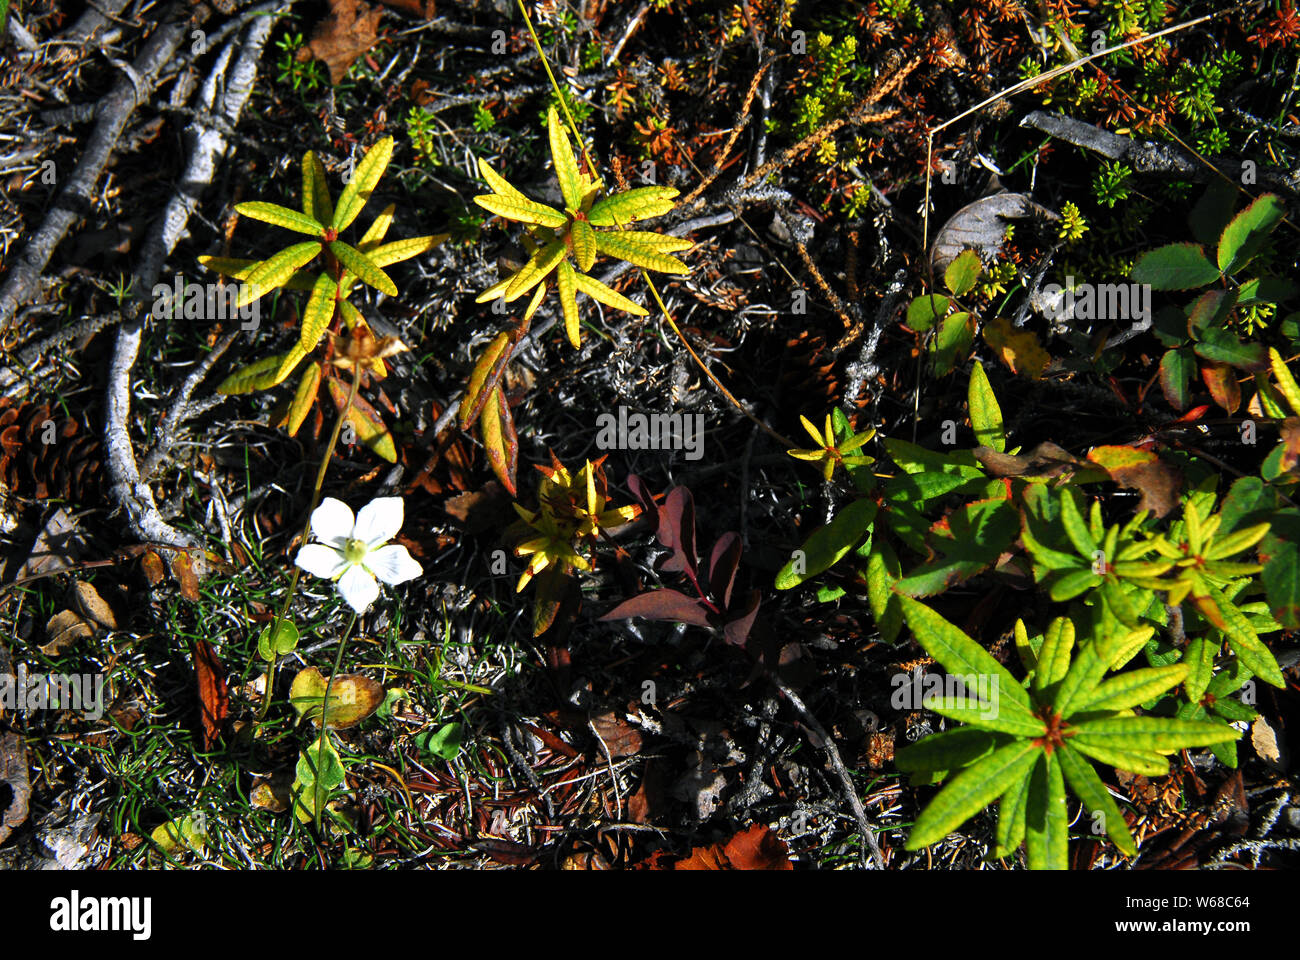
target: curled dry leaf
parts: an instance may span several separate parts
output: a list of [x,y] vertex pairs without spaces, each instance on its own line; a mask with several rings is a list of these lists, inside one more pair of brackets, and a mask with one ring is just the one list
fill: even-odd
[[977,250],[983,258],[990,258],[1000,251],[1005,238],[1008,220],[1038,216],[1050,220],[1059,219],[1058,215],[1020,193],[1000,192],[977,200],[958,210],[937,233],[931,249],[931,259],[935,270],[943,269],[967,249]]
[[67,609],[54,614],[47,623],[46,630],[49,641],[39,648],[46,656],[57,656],[80,640],[91,638],[95,632],[94,625],[84,619],[75,610]]
[[1154,517],[1163,517],[1173,509],[1182,481],[1182,475],[1174,465],[1163,460],[1153,452],[1125,446],[1100,446],[1088,452],[1088,460],[1104,468],[1113,481],[1123,488],[1138,490],[1142,496],[1137,509],[1150,511]]
[[226,680],[226,671],[211,643],[200,639],[194,641],[194,660],[200,704],[201,731],[204,749],[211,750],[220,739],[222,725],[229,712],[229,698]]
[[82,616],[107,630],[115,630],[118,626],[116,618],[111,608],[93,585],[87,582],[77,581],[74,585],[72,597],[75,606]]
[[382,7],[372,7],[358,0],[330,0],[330,13],[317,24],[307,45],[298,51],[296,57],[301,63],[317,58],[325,63],[330,75],[331,83],[337,85],[346,75],[353,62],[368,52],[377,42],[377,28],[384,11]]
[[290,700],[299,716],[309,716],[318,726],[328,685],[329,690],[329,705],[326,712],[326,721],[333,729],[344,729],[354,726],[374,713],[384,701],[384,690],[382,685],[362,675],[353,674],[337,676],[332,683],[315,667],[309,667],[299,672],[291,685]]
[[753,824],[726,841],[713,844],[695,847],[687,857],[673,863],[667,855],[657,853],[639,866],[646,869],[699,870],[793,870],[787,844],[766,825]]

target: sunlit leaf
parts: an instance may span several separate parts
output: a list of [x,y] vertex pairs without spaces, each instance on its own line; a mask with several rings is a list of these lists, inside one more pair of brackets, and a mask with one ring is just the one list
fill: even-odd
[[249,201],[235,205],[236,211],[244,216],[305,234],[320,237],[324,230],[324,226],[309,215],[272,203],[260,201]]
[[387,168],[393,152],[394,142],[392,137],[385,137],[373,146],[356,166],[353,176],[340,195],[331,224],[335,230],[342,231],[351,225],[368,201],[374,188]]

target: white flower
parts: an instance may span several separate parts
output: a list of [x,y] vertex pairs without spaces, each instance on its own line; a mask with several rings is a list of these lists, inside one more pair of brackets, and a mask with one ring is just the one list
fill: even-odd
[[403,500],[397,496],[376,499],[363,507],[355,518],[347,505],[335,498],[324,498],[311,517],[311,531],[320,542],[308,544],[300,548],[295,561],[297,566],[316,576],[336,581],[339,594],[359,614],[365,612],[380,594],[375,577],[392,586],[422,576],[423,569],[403,545],[385,545],[396,535],[403,523]]

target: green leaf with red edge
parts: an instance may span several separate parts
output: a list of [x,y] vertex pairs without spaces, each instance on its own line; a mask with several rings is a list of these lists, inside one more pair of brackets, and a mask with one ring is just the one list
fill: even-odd
[[898,592],[913,597],[931,596],[980,573],[996,562],[1001,554],[1010,547],[1020,529],[1020,516],[1008,500],[983,500],[963,505],[932,527],[932,535],[926,543],[943,553],[940,558],[930,561],[897,582],[895,588]]
[[[391,463],[397,463],[397,453],[393,437],[378,413],[368,401],[359,395],[354,396],[352,406],[348,413],[347,420],[352,426],[358,440],[378,456]],[[332,377],[328,379],[329,393],[337,408],[341,411],[346,407],[349,390],[338,380]]]
[[1208,361],[1201,366],[1201,376],[1216,404],[1231,415],[1241,404],[1241,391],[1234,368],[1230,364]]
[[1278,541],[1277,547],[1266,563],[1260,575],[1273,616],[1286,628],[1292,630],[1300,629],[1300,545],[1294,542]]
[[1272,231],[1285,215],[1285,206],[1277,195],[1270,193],[1257,198],[1230,222],[1220,238],[1217,253],[1219,269],[1226,275],[1231,275],[1246,265],[1261,249]]
[[1268,359],[1264,346],[1260,343],[1243,343],[1233,332],[1221,327],[1213,327],[1204,332],[1199,342],[1194,345],[1194,350],[1198,356],[1211,361],[1229,364],[1234,367],[1252,372],[1262,371],[1268,367]]
[[1220,271],[1206,256],[1204,248],[1197,244],[1184,242],[1166,245],[1147,252],[1138,259],[1130,274],[1133,282],[1149,284],[1154,290],[1187,290],[1203,286],[1220,279]]
[[479,418],[491,392],[496,388],[511,354],[510,345],[511,338],[509,333],[503,331],[497,335],[480,356],[471,374],[458,414],[461,428],[466,429]]
[[1192,352],[1186,348],[1169,349],[1162,357],[1159,368],[1161,389],[1167,401],[1177,410],[1182,411],[1187,409],[1191,402],[1190,384],[1197,370],[1197,365]]
[[1199,339],[1215,330],[1221,330],[1230,310],[1235,304],[1237,295],[1235,291],[1227,291],[1219,289],[1212,289],[1199,296],[1192,304],[1187,319],[1188,334],[1194,338]]
[[518,443],[508,402],[501,388],[497,386],[492,389],[484,406],[479,420],[482,440],[490,463],[495,474],[512,497],[517,495],[516,482]]

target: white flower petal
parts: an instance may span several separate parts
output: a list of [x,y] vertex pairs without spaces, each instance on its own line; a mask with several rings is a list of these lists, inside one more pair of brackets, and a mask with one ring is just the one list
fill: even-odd
[[422,566],[412,557],[404,545],[389,545],[369,552],[363,561],[364,565],[377,577],[386,584],[396,585],[423,575]]
[[349,567],[339,580],[337,586],[338,591],[345,601],[359,614],[364,613],[378,597],[379,589],[375,578],[362,566],[358,564]]
[[347,562],[342,553],[330,546],[322,544],[307,544],[299,550],[295,560],[296,565],[317,577],[333,580],[347,567]]
[[311,518],[311,530],[320,542],[342,549],[346,540],[353,536],[354,517],[350,508],[338,499],[327,497],[322,500],[320,504],[313,512]]
[[363,541],[372,549],[392,539],[402,527],[404,517],[403,502],[400,497],[377,498],[361,508],[351,535],[355,538]]

